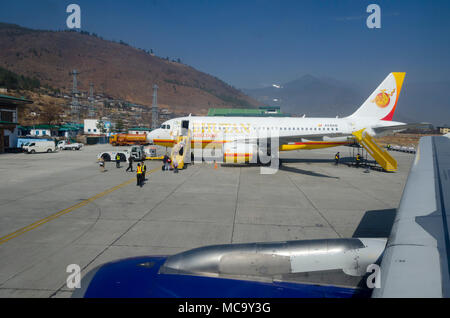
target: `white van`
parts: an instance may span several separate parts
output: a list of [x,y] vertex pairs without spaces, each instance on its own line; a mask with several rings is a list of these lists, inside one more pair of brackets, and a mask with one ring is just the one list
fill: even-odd
[[53,141],[41,141],[37,140],[29,143],[27,144],[29,145],[23,146],[23,150],[28,153],[48,152],[48,153],[56,151],[55,142]]

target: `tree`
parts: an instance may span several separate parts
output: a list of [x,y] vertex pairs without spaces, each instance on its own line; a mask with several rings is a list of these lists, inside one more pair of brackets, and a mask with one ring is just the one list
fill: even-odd
[[1,67],[0,68],[0,87],[4,87],[10,89],[19,89],[32,90],[40,87],[40,82],[36,77],[31,78],[21,75],[15,73]]
[[51,125],[55,125],[60,124],[61,120],[61,117],[63,113],[63,109],[62,107],[55,104],[49,104],[45,106],[44,105],[40,113],[40,118],[43,123]]
[[99,119],[96,125],[97,128],[101,134],[104,134],[106,131],[105,124],[103,120],[101,119]]
[[124,124],[122,120],[120,119],[119,119],[116,121],[115,132],[122,132],[124,128]]

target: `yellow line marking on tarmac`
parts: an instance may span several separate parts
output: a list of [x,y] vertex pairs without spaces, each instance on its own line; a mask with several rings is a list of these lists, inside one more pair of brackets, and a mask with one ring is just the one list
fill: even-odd
[[[17,237],[38,227],[46,223],[59,217],[75,210],[88,204],[89,203],[94,201],[112,192],[130,184],[131,183],[136,180],[135,177],[114,187],[104,191],[92,197],[72,206],[40,220],[33,223],[14,232],[0,238],[0,245],[5,243],[12,239]],[[156,168],[149,171],[148,174],[150,174],[160,169],[161,168]]]

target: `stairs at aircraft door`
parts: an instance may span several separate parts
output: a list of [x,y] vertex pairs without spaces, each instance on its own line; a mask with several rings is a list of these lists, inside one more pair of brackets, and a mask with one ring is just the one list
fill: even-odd
[[171,152],[170,158],[172,162],[171,164],[173,168],[176,162],[179,169],[184,169],[185,163],[189,163],[191,158],[190,159],[191,147],[191,134],[190,130],[186,130],[185,134],[181,134],[175,138],[175,142]]
[[355,137],[358,142],[375,160],[385,171],[392,172],[397,170],[397,161],[385,150],[376,143],[372,136],[371,136],[363,129],[352,133]]

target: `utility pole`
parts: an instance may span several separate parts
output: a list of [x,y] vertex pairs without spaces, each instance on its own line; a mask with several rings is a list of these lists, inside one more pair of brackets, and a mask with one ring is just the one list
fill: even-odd
[[95,116],[95,106],[94,89],[94,85],[92,82],[88,85],[90,86],[89,97],[89,102],[90,102],[88,115],[90,118],[94,118]]
[[153,87],[154,91],[153,94],[152,113],[152,127],[151,125],[152,130],[155,129],[157,129],[159,126],[159,116],[157,100],[157,94],[158,86],[155,84]]
[[77,95],[79,92],[77,88],[77,77],[80,73],[75,69],[68,75],[73,75],[73,85],[72,94],[71,113],[73,119],[74,117],[78,123],[80,119],[80,105],[78,100]]

